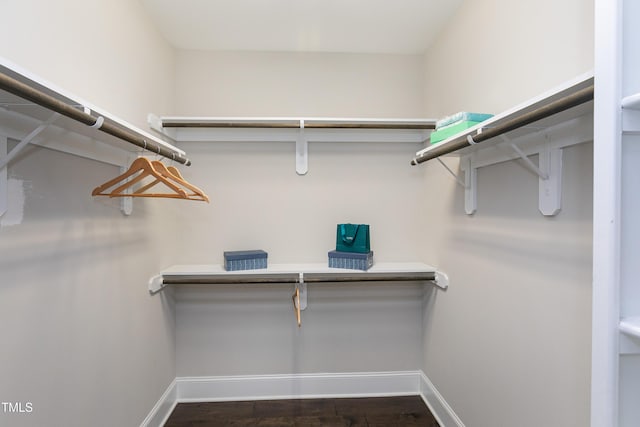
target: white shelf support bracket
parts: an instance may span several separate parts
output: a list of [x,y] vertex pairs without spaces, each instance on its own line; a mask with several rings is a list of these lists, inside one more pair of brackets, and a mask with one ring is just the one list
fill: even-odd
[[452,176],[460,186],[465,187],[465,184],[463,180],[445,164],[438,156],[437,160]]
[[305,175],[308,171],[308,141],[305,136],[304,129],[304,120],[300,119],[300,129],[296,141],[296,173],[299,175]]
[[56,120],[60,115],[59,113],[55,113],[49,117],[49,118],[21,140],[0,162],[0,169],[5,168],[19,153],[23,149],[30,143],[44,130]]
[[[120,209],[122,213],[126,216],[130,216],[133,211],[133,197],[122,197],[120,203]],[[129,168],[125,166],[120,166],[120,172],[121,174],[125,173]],[[131,194],[131,187],[124,189],[124,194]],[[124,182],[128,182],[131,178],[127,178]]]
[[562,194],[562,173],[563,163],[562,159],[563,151],[561,148],[552,148],[548,144],[544,144],[539,154],[539,161],[541,170],[546,173],[547,179],[539,178],[539,209],[542,214],[546,216],[553,216],[558,214],[561,210]]
[[473,163],[472,156],[466,156],[461,159],[461,166],[465,176],[464,186],[465,190],[465,210],[466,214],[471,215],[475,213],[477,209],[477,169]]
[[[0,170],[0,217],[6,213],[8,209],[8,173],[7,175],[8,166],[5,164]],[[4,161],[8,155],[7,137],[3,135],[0,135],[0,162],[5,163]]]
[[296,286],[299,290],[299,298],[300,310],[305,310],[307,307],[307,285],[304,281],[304,273],[300,272],[299,275],[299,280]]
[[558,214],[561,210],[562,190],[562,148],[552,148],[548,142],[541,144],[538,151],[539,161],[539,166],[535,165],[521,149],[516,144],[511,142],[506,136],[502,135],[502,139],[511,147],[524,162],[524,165],[539,177],[539,209],[542,214],[546,216],[553,216]]
[[436,276],[434,281],[437,286],[443,289],[447,289],[449,285],[449,279],[447,274],[441,271],[437,271],[435,272]]
[[[510,147],[515,151],[527,167],[534,173],[538,175],[541,180],[547,180],[549,177],[548,173],[542,170],[532,162],[522,150],[514,143],[509,143]],[[508,141],[508,139],[502,135],[503,139]]]
[[148,122],[150,128],[155,131],[161,134],[165,134],[165,130],[162,126],[162,122],[161,118],[153,114],[149,113],[147,116],[147,124]]
[[0,136],[0,216],[2,216],[8,211],[8,164],[30,143],[44,130],[56,120],[60,116],[58,113],[54,113],[44,122],[26,136],[9,152],[8,150],[7,137],[5,136]]
[[163,275],[162,277],[161,273],[150,278],[148,283],[148,287],[150,294],[156,294],[166,286],[163,282]]

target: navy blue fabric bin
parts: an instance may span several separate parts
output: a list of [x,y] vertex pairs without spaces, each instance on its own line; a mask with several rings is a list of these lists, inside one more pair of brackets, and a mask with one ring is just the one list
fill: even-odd
[[224,260],[225,270],[230,271],[246,270],[267,268],[267,252],[260,250],[247,250],[243,251],[224,251]]
[[333,250],[328,252],[328,266],[332,268],[336,268],[353,269],[367,271],[373,264],[373,251],[365,253],[342,252]]

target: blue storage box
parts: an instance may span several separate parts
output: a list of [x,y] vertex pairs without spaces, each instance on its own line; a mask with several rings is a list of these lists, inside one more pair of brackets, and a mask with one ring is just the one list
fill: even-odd
[[267,252],[260,250],[247,250],[243,251],[224,251],[224,262],[225,270],[230,271],[260,269],[267,268]]
[[342,252],[333,250],[328,252],[328,266],[332,268],[336,268],[353,269],[367,271],[373,264],[373,251],[366,253],[362,253]]

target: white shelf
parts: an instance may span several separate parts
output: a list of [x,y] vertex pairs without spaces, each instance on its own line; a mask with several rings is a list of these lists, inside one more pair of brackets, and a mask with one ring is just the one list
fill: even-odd
[[621,103],[623,109],[625,109],[640,110],[640,93],[639,93],[624,97]]
[[[436,144],[431,145],[416,153],[416,158],[429,155],[432,153],[445,151],[459,143],[461,139],[466,140],[468,136],[475,138],[486,130],[500,127],[537,110],[588,88],[594,84],[593,73],[587,73],[503,112],[499,113],[475,126],[460,132]],[[510,131],[505,134],[511,141],[522,137],[586,115],[593,115],[593,100],[556,113],[548,117]],[[494,138],[475,145],[464,144],[464,148],[457,149],[450,154],[460,156],[503,142],[501,138]]]
[[151,128],[179,142],[295,142],[296,173],[304,176],[308,170],[308,142],[323,142],[406,143],[423,144],[435,127],[435,119],[340,118],[250,117],[157,117],[150,114],[149,121]]
[[640,317],[627,317],[620,320],[619,329],[621,333],[619,343],[619,353],[622,355],[636,355],[640,354]]
[[623,318],[620,322],[620,331],[628,335],[638,338],[640,338],[640,317],[631,317],[627,318]]
[[[58,115],[48,126],[44,127],[29,143],[120,166],[127,166],[133,154],[142,153],[142,148],[85,124],[63,115]],[[36,91],[54,99],[65,106],[74,108],[97,119],[101,116],[105,125],[114,126],[139,139],[175,153],[176,158],[185,157],[185,152],[166,141],[146,132],[43,79],[0,57],[0,73],[29,87]],[[0,90],[0,133],[6,136],[19,141],[35,129],[53,117],[53,111],[5,90]]]
[[150,116],[149,121],[152,128],[167,135],[176,141],[185,142],[296,142],[302,133],[306,142],[404,142],[423,143],[429,136],[435,125],[435,119],[338,118],[286,117],[196,117],[168,116],[160,117]]
[[[506,161],[520,159],[523,165],[539,176],[539,211],[546,216],[552,216],[560,213],[562,201],[562,149],[569,146],[593,141],[593,101],[594,81],[593,74],[589,73],[581,76],[556,88],[478,124],[447,139],[417,152],[412,164],[417,164],[446,155],[461,156],[460,165],[464,178],[455,176],[457,181],[465,188],[465,212],[470,215],[477,211],[477,169]],[[533,155],[538,155],[538,165],[528,158]],[[449,173],[455,174],[444,162]]]
[[622,112],[622,129],[624,135],[640,135],[640,92],[623,98],[621,102]]
[[254,128],[333,129],[433,129],[436,121],[432,119],[412,118],[338,118],[314,117],[222,117],[200,116],[163,116],[156,119],[158,124],[164,129],[171,128],[177,129],[194,128]]
[[150,280],[149,289],[151,293],[157,292],[166,285],[193,284],[237,284],[270,283],[278,284],[289,283],[325,283],[348,282],[385,281],[429,281],[444,289],[449,285],[445,274],[437,272],[435,268],[423,263],[376,263],[367,271],[334,268],[330,268],[323,264],[273,264],[265,269],[234,271],[227,271],[220,265],[177,265],[169,267]]

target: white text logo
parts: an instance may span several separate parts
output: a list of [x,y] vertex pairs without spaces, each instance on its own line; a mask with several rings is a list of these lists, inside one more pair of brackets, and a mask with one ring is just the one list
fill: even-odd
[[30,402],[0,402],[0,404],[4,413],[31,413],[33,410],[33,404]]

